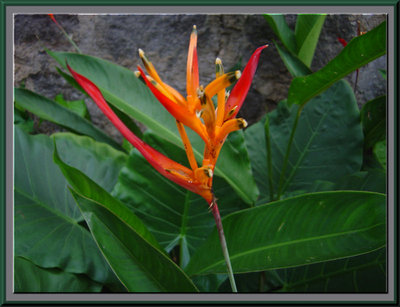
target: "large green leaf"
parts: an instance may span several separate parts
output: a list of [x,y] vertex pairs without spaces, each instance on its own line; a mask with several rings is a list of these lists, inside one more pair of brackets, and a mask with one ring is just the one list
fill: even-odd
[[[335,182],[342,177],[359,171],[362,163],[362,149],[363,135],[359,117],[359,111],[351,88],[346,81],[340,81],[325,92],[308,103],[301,112],[293,142],[283,183],[282,191],[290,195],[307,191],[312,191],[313,185],[316,180],[323,180]],[[284,158],[289,138],[299,107],[295,105],[288,109],[285,103],[281,101],[276,110],[268,114],[269,120],[269,132],[266,137],[264,131],[264,122],[262,121],[250,127],[245,131],[246,141],[252,165],[254,175],[260,191],[260,203],[268,201],[270,190],[268,174],[266,147],[266,140],[270,142],[272,166],[272,184],[275,194],[277,191]]]
[[295,35],[286,22],[285,17],[284,15],[280,14],[266,14],[264,16],[266,20],[276,35],[287,49],[295,54],[297,54],[298,50],[298,47],[296,41]]
[[378,58],[386,53],[386,22],[384,22],[374,29],[363,35],[355,38],[332,60],[320,70],[310,75],[302,77],[298,77],[293,80],[289,89],[288,98],[288,105],[294,104],[303,105],[311,99],[324,91],[336,82],[355,70]]
[[[67,188],[67,182],[57,166],[52,162],[53,143],[51,138],[44,135],[30,136],[23,132],[19,127],[15,127],[15,181],[14,186],[15,208],[15,255],[24,257],[44,268],[59,268],[67,272],[85,274],[94,280],[102,283],[113,281],[115,277],[96,246],[89,232],[81,224],[82,216]],[[115,182],[115,178],[111,180],[109,176],[105,176],[104,167],[117,167],[118,163],[102,164],[105,159],[118,156],[109,154],[112,150],[101,150],[97,153],[92,140],[87,137],[75,137],[79,139],[82,138],[82,142],[74,141],[69,134],[64,139],[61,134],[56,138],[64,145],[62,155],[67,158],[69,149],[76,161],[84,159],[85,163],[82,167],[89,173],[96,172],[99,180],[106,187],[111,182]],[[93,148],[92,154],[84,145],[89,143]],[[109,145],[96,143],[101,147]]]
[[[383,194],[367,192],[346,191],[307,194],[236,212],[225,217],[222,221],[234,273],[240,273],[290,267],[343,258],[358,255],[379,249],[386,244],[386,198]],[[190,275],[225,272],[226,268],[219,242],[217,231],[215,229],[212,234],[192,258],[185,271]]]
[[94,126],[87,120],[83,118],[73,111],[53,101],[28,90],[22,89],[15,89],[15,102],[19,105],[43,119],[53,122],[77,133],[90,136],[96,140],[106,143],[118,149],[121,148],[119,144],[114,141],[103,132]]
[[[184,148],[176,127],[175,119],[167,112],[155,98],[148,89],[130,70],[101,59],[84,55],[70,53],[54,52],[49,52],[64,68],[67,59],[70,66],[79,73],[88,78],[99,87],[107,101],[121,111],[144,124],[160,137],[182,148]],[[257,197],[258,190],[253,178],[245,147],[237,137],[232,143],[229,137],[221,152],[215,172],[226,180],[245,202],[249,204],[253,203]],[[189,129],[187,129],[188,134],[194,148],[194,152],[199,162],[202,161],[202,155],[204,148],[204,143],[198,136]]]
[[79,275],[66,272],[56,269],[45,269],[37,266],[33,263],[26,259],[21,257],[14,257],[14,264],[15,273],[14,278],[14,292],[37,292],[58,292],[56,293],[65,292],[100,292],[102,288],[101,284],[92,281],[83,275]]
[[386,292],[386,250],[383,248],[376,251],[358,256],[341,259],[333,261],[318,263],[299,267],[280,270],[279,273],[283,282],[283,286],[278,292],[327,292],[344,293],[349,292],[360,293],[364,292],[371,293]]
[[78,170],[62,162],[55,150],[54,158],[68,180],[72,187],[71,191],[83,215],[98,246],[119,279],[130,292],[156,292],[160,291],[179,292],[196,292],[196,287],[178,266],[164,253],[159,248],[157,242],[141,221],[126,207]]
[[320,33],[326,17],[326,15],[316,14],[299,14],[297,17],[295,31],[295,38],[297,43],[298,49],[297,56],[309,67],[310,67],[319,38]]
[[[205,200],[196,194],[189,193],[184,189],[170,181],[157,172],[152,166],[148,164],[135,149],[131,154],[127,165],[122,169],[118,183],[112,193],[124,202],[139,216],[153,233],[163,247],[169,252],[176,246],[180,245],[180,265],[185,266],[192,253],[201,245],[212,230],[214,223],[213,217]],[[213,190],[218,200],[222,216],[235,210],[247,207],[224,180],[215,175],[213,185]],[[172,144],[160,139],[148,132],[145,135],[145,140],[154,147],[174,158],[185,160],[186,156],[184,151]]]

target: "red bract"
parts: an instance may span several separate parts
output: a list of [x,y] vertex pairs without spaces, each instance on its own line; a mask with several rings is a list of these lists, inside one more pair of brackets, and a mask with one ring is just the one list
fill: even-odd
[[[214,197],[212,191],[212,181],[214,169],[219,153],[228,134],[233,131],[246,127],[247,123],[244,119],[235,118],[244,101],[249,89],[258,64],[261,52],[267,45],[261,46],[253,53],[242,74],[238,71],[224,74],[221,59],[216,59],[216,78],[205,87],[199,84],[199,77],[197,55],[197,31],[194,25],[190,39],[187,64],[187,94],[186,99],[177,91],[162,81],[152,63],[148,60],[143,51],[139,48],[139,54],[149,75],[147,76],[139,66],[137,75],[141,77],[154,95],[166,109],[176,120],[177,125],[190,165],[190,169],[168,158],[145,143],[132,133],[116,115],[108,105],[97,86],[89,80],[76,72],[68,64],[68,68],[75,79],[96,103],[103,112],[124,136],[146,159],[156,170],[169,179],[187,189],[202,196],[210,206],[214,203]],[[186,133],[184,125],[191,128],[203,139],[205,146],[202,164],[199,168],[195,158],[192,147]],[[225,88],[237,81],[230,95],[226,92]],[[217,95],[217,108],[215,108],[212,99],[213,95]]]

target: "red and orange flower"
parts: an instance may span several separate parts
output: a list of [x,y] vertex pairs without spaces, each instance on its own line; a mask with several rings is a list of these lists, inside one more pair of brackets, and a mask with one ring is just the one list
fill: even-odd
[[[235,117],[240,109],[247,94],[258,64],[261,52],[267,45],[261,46],[254,52],[242,73],[238,71],[225,73],[220,59],[216,58],[216,78],[205,87],[199,84],[199,77],[197,55],[197,31],[195,25],[191,34],[188,53],[187,68],[186,98],[170,86],[162,81],[152,63],[148,60],[143,51],[139,48],[139,55],[146,69],[148,75],[138,66],[137,76],[143,79],[150,90],[165,108],[175,119],[186,152],[190,167],[190,169],[172,160],[145,143],[129,130],[108,105],[101,92],[95,84],[85,77],[77,73],[67,64],[68,68],[75,79],[122,134],[144,157],[155,169],[170,180],[187,189],[202,196],[211,207],[215,199],[212,190],[212,178],[217,159],[224,142],[229,133],[247,126],[245,119]],[[200,167],[195,158],[191,144],[185,130],[185,126],[189,127],[201,137],[205,144],[203,159]],[[225,89],[237,80],[230,94]],[[217,95],[217,105],[215,108],[212,98]]]

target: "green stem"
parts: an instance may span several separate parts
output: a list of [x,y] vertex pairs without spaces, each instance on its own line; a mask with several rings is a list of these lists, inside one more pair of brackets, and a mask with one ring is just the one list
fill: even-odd
[[231,264],[227,246],[224,233],[220,215],[218,207],[216,202],[214,201],[211,208],[216,224],[216,225],[218,232],[221,245],[227,268],[228,275],[232,290],[232,292],[238,292],[237,290],[235,281]]
[[268,175],[269,187],[270,201],[272,202],[274,199],[273,176],[272,178],[272,162],[271,151],[270,140],[269,123],[269,119],[268,115],[266,116],[265,131],[266,147],[267,155]]
[[286,170],[289,157],[294,137],[300,115],[301,114],[302,106],[300,106],[297,112],[295,120],[292,129],[285,155],[283,164],[280,176],[278,189],[277,196],[277,200],[279,200],[283,191],[282,192],[282,187]]
[[61,25],[57,22],[56,23],[57,26],[63,34],[68,40],[71,44],[77,51],[77,52],[81,54],[82,53],[78,46],[75,43],[72,39],[67,33]]

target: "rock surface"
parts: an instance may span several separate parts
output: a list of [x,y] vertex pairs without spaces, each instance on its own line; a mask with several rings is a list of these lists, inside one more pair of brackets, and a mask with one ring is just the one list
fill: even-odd
[[[286,98],[291,79],[272,42],[276,37],[262,15],[194,15],[56,15],[57,20],[80,48],[83,53],[109,60],[135,71],[140,61],[137,51],[141,47],[154,64],[164,80],[182,93],[185,93],[185,78],[187,49],[192,26],[196,24],[198,31],[198,52],[200,72],[200,82],[205,85],[211,80],[214,73],[215,58],[220,57],[227,69],[242,61],[245,65],[254,49],[268,42],[271,46],[262,52],[260,63],[249,94],[239,115],[245,118],[249,123],[253,123],[262,117],[267,110],[272,110],[279,101]],[[15,60],[15,86],[23,86],[49,98],[53,98],[61,92],[69,100],[81,99],[83,95],[70,87],[56,71],[57,63],[45,53],[44,48],[61,51],[74,51],[74,49],[58,28],[47,15],[16,15],[14,20]],[[315,72],[333,58],[343,48],[336,38],[341,37],[348,41],[357,35],[357,20],[367,32],[384,20],[385,15],[328,15],[321,33],[312,67]],[[359,105],[386,92],[386,84],[377,69],[386,69],[386,58],[382,57],[360,69],[356,94]],[[91,101],[86,99],[94,123],[119,140],[120,136]],[[287,19],[290,26],[294,28],[295,16],[288,14]],[[354,85],[354,73],[346,78]]]

